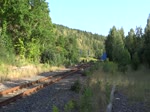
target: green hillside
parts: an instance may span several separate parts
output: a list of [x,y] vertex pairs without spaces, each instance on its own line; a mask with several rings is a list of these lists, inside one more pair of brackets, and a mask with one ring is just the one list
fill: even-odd
[[104,42],[106,38],[104,36],[96,34],[94,34],[90,32],[83,31],[76,29],[72,29],[62,25],[55,24],[56,30],[56,34],[58,38],[58,39],[63,38],[75,38],[77,41],[77,47],[79,50],[80,55],[84,56],[85,57],[89,56],[93,57],[97,57],[96,58],[100,56],[101,56],[101,55],[104,51],[105,47],[104,46]]

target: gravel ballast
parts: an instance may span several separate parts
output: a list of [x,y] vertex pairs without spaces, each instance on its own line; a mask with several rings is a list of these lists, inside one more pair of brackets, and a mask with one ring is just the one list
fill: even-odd
[[112,109],[112,112],[150,112],[150,109],[149,109],[147,104],[142,102],[137,102],[133,104],[129,104],[129,102],[127,98],[127,96],[126,96],[122,93],[117,91],[116,93],[115,91],[114,97]]
[[0,108],[0,112],[52,112],[52,109],[53,105],[57,106],[59,108],[60,112],[62,112],[64,111],[64,107],[69,101],[73,99],[75,100],[79,98],[79,94],[76,93],[70,90],[71,85],[77,80],[78,80],[84,81],[85,78],[80,75],[82,74],[74,74],[74,75],[67,77],[67,78],[60,81],[55,84],[53,84],[39,91],[38,92],[26,97],[22,99],[20,99],[15,102],[4,107]]

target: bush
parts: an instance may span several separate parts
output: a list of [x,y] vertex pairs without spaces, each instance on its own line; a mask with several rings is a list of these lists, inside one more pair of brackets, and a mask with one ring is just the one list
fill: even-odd
[[43,53],[41,55],[41,62],[44,63],[48,63],[52,60],[54,56],[52,52],[48,50],[47,50],[43,51]]
[[64,63],[64,59],[65,61],[63,54],[57,53],[56,51],[49,49],[48,51],[48,49],[44,51],[41,55],[41,62],[44,63],[48,63],[52,65],[58,65],[58,66]]
[[113,74],[117,72],[118,69],[118,65],[116,63],[112,62],[106,62],[103,64],[103,68],[104,72],[108,72]]
[[71,90],[77,92],[78,94],[81,89],[81,84],[79,80],[75,81],[75,83],[71,86]]

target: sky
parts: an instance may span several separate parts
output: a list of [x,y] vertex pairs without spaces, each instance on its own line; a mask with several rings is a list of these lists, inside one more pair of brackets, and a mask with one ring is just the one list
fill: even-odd
[[135,30],[136,26],[140,26],[144,29],[146,25],[148,16],[150,12],[150,0],[46,0],[47,3],[48,1],[50,12],[50,16],[52,20],[53,23],[59,24],[70,27],[71,28],[78,29],[107,36],[110,30],[115,25],[117,29],[121,28],[125,29],[124,30],[126,36],[131,28]]

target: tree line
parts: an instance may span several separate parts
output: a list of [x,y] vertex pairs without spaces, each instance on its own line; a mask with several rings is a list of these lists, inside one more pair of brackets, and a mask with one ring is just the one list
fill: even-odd
[[136,70],[140,64],[145,64],[150,66],[150,15],[147,20],[147,24],[143,32],[141,27],[136,27],[136,30],[131,29],[125,37],[123,28],[118,29],[114,26],[111,28],[107,37],[98,34],[94,34],[90,32],[83,31],[76,29],[72,29],[62,25],[53,24],[49,15],[49,11],[48,4],[45,0],[1,0],[0,3],[0,49],[1,53],[0,54],[0,63],[14,63],[18,60],[25,60],[30,62],[47,63],[54,65],[68,65],[73,64],[78,62],[80,57],[93,57],[98,58],[106,51],[109,60],[118,63],[120,70],[126,71],[127,65],[131,64],[134,69]]
[[136,27],[135,31],[131,28],[126,37],[124,34],[124,32],[123,28],[119,29],[115,29],[117,28],[114,26],[111,28],[109,33],[105,42],[105,47],[109,60],[118,63],[120,69],[124,71],[126,71],[127,67],[127,65],[131,64],[133,68],[133,69],[137,70],[140,64],[145,64],[150,67],[150,14],[147,20],[147,24],[143,32],[141,27]]
[[78,61],[81,56],[87,57],[85,56],[92,56],[97,57],[103,52],[104,48],[104,36],[96,34],[92,34],[92,33],[69,28],[61,25],[53,24],[49,15],[49,10],[48,5],[45,0],[1,0],[0,3],[0,52],[1,50],[0,57],[0,63],[14,63],[18,60],[25,60],[31,62],[48,63],[52,65],[60,65],[62,64],[67,65],[79,62]]

